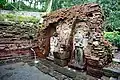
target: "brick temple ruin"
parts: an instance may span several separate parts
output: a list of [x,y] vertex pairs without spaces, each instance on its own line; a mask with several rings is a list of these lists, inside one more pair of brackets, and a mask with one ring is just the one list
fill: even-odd
[[[68,8],[57,10],[43,17],[44,19],[43,23],[43,27],[39,29],[36,25],[18,23],[4,22],[0,21],[0,61],[5,60],[6,62],[13,61],[15,60],[16,62],[22,59],[24,60],[31,59],[31,57],[35,56],[34,51],[40,59],[46,59],[51,61],[51,63],[54,63],[60,66],[60,70],[66,66],[79,70],[84,70],[90,75],[100,78],[103,74],[103,68],[110,63],[111,63],[112,59],[112,51],[111,49],[112,47],[108,41],[104,39],[103,34],[103,28],[104,16],[101,9],[99,5],[94,3],[89,3],[91,4],[86,4],[79,6],[73,6],[72,8]],[[76,46],[77,42],[78,42],[80,46],[77,46],[77,49]],[[79,50],[80,54],[77,54]],[[61,71],[63,75],[64,71],[63,69],[63,72]],[[78,39],[78,41],[75,40]],[[49,61],[48,64],[50,64]],[[58,71],[59,73],[59,68]]]
[[82,68],[77,64],[76,66],[75,61],[75,57],[76,55],[74,51],[74,37],[78,30],[81,33],[79,34],[83,36],[83,44],[82,42],[83,48],[83,54],[84,52],[83,59],[83,64],[85,69],[87,69],[88,74],[92,74],[92,76],[98,76],[98,77],[102,76],[102,72],[101,71],[103,67],[112,61],[112,52],[110,43],[103,38],[103,26],[104,16],[102,13],[100,6],[97,4],[84,4],[86,5],[76,6],[71,7],[73,8],[67,9],[61,9],[53,12],[45,16],[44,17],[44,28],[40,30],[39,34],[38,35],[39,45],[41,53],[41,54],[38,55],[43,55],[39,57],[48,57],[50,53],[51,43],[50,38],[55,34],[53,33],[57,33],[58,42],[57,49],[57,53],[55,53],[53,54],[55,63],[61,66],[65,66],[68,65],[69,67],[80,68]]

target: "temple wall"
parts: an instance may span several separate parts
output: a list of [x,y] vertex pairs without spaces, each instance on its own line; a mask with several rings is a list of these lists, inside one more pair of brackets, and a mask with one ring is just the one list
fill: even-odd
[[[99,66],[103,67],[108,64],[111,60],[110,60],[112,57],[111,52],[110,45],[103,37],[103,26],[104,16],[102,13],[100,6],[97,4],[89,3],[91,4],[87,4],[79,6],[73,6],[73,7],[68,9],[64,9],[56,10],[56,11],[49,14],[44,17],[44,29],[43,29],[40,31],[39,32],[38,38],[40,45],[40,46],[43,50],[47,52],[44,54],[48,54],[49,51],[46,50],[50,50],[49,49],[45,49],[41,46],[46,45],[48,48],[49,46],[47,43],[41,42],[41,39],[46,36],[49,36],[46,34],[50,34],[49,30],[50,31],[52,27],[55,27],[58,34],[59,42],[58,40],[59,45],[58,48],[60,49],[62,44],[62,48],[64,45],[64,50],[67,56],[67,52],[69,52],[70,57],[73,58],[74,56],[73,51],[72,53],[73,45],[73,38],[77,30],[79,30],[82,34],[83,35],[86,42],[84,42],[85,47],[84,48],[84,53],[85,57],[86,65],[93,68],[94,67],[99,68]],[[47,41],[45,42],[48,42],[48,38],[48,37],[46,38],[42,39]],[[95,63],[97,64],[93,64],[93,62]],[[60,53],[59,50],[58,53]],[[69,56],[68,58],[70,59]],[[62,59],[61,57],[60,59]],[[108,43],[105,43],[106,42]]]
[[36,31],[37,31],[35,27],[35,26],[27,24],[22,24],[10,22],[2,22],[1,20],[0,25],[0,60],[6,60],[8,61],[12,59],[20,58],[20,57],[22,58],[23,56],[30,57],[34,54],[33,53],[30,48],[33,48],[37,46],[37,42],[33,40],[35,39],[32,38],[36,38],[34,36],[36,35]]

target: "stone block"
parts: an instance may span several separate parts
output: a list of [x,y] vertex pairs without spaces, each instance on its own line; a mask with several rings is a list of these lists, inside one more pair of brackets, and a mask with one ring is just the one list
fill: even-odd
[[61,60],[66,59],[70,58],[70,53],[68,52],[64,53],[54,53],[54,57],[59,59],[63,59]]
[[100,78],[104,75],[103,74],[102,70],[95,68],[93,68],[89,66],[87,66],[87,74],[90,75],[94,77]]
[[86,61],[87,65],[95,67],[100,67],[99,64],[99,58],[93,57],[89,57],[91,58],[86,58]]
[[80,64],[70,62],[68,65],[68,67],[73,68],[77,70],[84,70],[85,69],[85,65],[78,65]]
[[58,65],[63,67],[68,65],[68,60],[63,60],[55,58],[54,59],[54,63]]
[[116,77],[120,76],[120,68],[118,69],[114,68],[116,67],[110,68],[112,67],[105,67],[107,68],[103,68],[104,75],[110,77]]

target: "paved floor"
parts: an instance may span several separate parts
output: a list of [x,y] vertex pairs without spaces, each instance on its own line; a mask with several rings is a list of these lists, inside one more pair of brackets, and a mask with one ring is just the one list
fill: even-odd
[[21,62],[19,63],[18,63],[7,65],[0,66],[0,80],[56,80],[56,79],[46,74],[45,74],[39,70],[34,66],[30,66],[26,63]]

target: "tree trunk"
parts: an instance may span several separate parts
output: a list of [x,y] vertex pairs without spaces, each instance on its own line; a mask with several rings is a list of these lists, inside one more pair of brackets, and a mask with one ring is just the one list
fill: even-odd
[[48,6],[47,11],[45,12],[50,13],[52,8],[52,4],[53,0],[50,0]]

